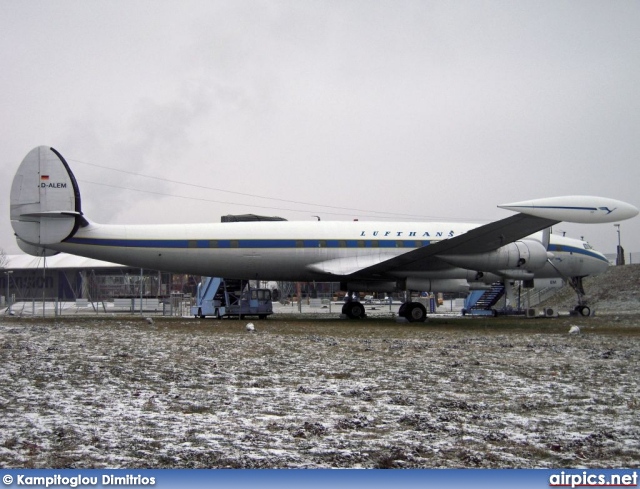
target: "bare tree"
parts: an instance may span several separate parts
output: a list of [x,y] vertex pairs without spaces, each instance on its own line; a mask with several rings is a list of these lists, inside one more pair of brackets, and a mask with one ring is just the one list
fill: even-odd
[[277,281],[277,285],[279,293],[279,302],[283,304],[287,303],[291,301],[291,297],[295,291],[295,283],[291,282]]
[[7,255],[6,254],[2,248],[0,248],[0,269],[4,269],[8,261]]

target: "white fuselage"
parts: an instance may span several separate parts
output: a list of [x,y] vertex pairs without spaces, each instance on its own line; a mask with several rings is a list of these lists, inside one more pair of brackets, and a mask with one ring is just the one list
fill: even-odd
[[[339,273],[341,260],[364,267],[466,232],[479,225],[441,222],[424,223],[348,222],[291,222],[265,222],[165,225],[110,225],[92,224],[80,229],[70,240],[49,247],[60,251],[138,267],[183,273],[231,278],[297,281],[336,281],[350,273],[347,266]],[[552,235],[549,249],[553,256],[551,260],[556,268],[548,264],[535,271],[535,278],[548,278],[560,276],[581,276],[600,273],[609,265],[606,258],[581,241]],[[374,279],[417,277],[471,280],[476,271],[450,267],[442,270],[422,269],[411,266],[390,271],[383,277],[370,277]],[[336,264],[337,268],[326,270],[315,265],[329,262]]]

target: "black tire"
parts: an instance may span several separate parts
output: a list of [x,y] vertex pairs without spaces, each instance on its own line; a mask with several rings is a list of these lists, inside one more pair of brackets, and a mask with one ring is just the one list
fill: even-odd
[[427,316],[426,308],[420,303],[413,302],[408,305],[405,314],[406,319],[410,322],[423,322],[426,320]]
[[365,316],[365,310],[363,305],[359,302],[349,302],[343,306],[343,313],[350,319],[359,319]]
[[580,306],[579,311],[581,315],[585,317],[590,316],[591,311],[589,307],[587,306]]

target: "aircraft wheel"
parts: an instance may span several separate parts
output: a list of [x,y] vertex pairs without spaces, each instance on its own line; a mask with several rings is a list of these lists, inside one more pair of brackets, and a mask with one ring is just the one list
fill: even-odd
[[590,316],[590,314],[591,312],[589,307],[587,306],[580,306],[579,309],[580,314],[583,316]]
[[402,317],[406,317],[407,306],[411,303],[407,302],[403,302],[405,303],[402,303],[398,311],[398,316]]
[[407,307],[406,312],[405,310],[406,316],[405,314],[406,319],[410,322],[423,322],[426,320],[427,316],[426,308],[420,303],[410,303]]
[[364,317],[365,313],[364,306],[359,302],[349,302],[343,306],[342,312],[350,319],[358,319]]

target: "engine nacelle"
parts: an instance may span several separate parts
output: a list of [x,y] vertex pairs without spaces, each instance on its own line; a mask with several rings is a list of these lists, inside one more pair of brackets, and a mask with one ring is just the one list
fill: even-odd
[[491,290],[492,286],[483,282],[470,282],[469,285],[469,290],[475,291],[478,290],[483,290],[488,291],[486,290]]
[[469,293],[469,283],[464,279],[434,279],[409,277],[405,280],[398,283],[398,286],[403,290],[409,290],[429,292],[450,292]]
[[380,292],[386,292],[388,293],[398,291],[397,283],[394,281],[370,281],[364,280],[362,281],[341,282],[341,290],[353,291]]
[[503,270],[500,272],[503,277],[514,280],[531,280],[536,276],[533,272],[527,270],[519,269],[512,269],[508,270]]
[[508,244],[493,251],[485,253],[456,255],[439,255],[438,257],[444,261],[452,265],[468,269],[482,271],[496,271],[516,269],[529,270],[537,270],[543,267],[547,262],[549,255],[543,244],[536,240],[526,239]]
[[351,291],[384,292],[388,293],[398,291],[408,290],[430,292],[451,292],[468,293],[469,289],[469,284],[466,279],[434,279],[409,277],[405,279],[391,282],[389,281],[354,281],[341,283],[341,289]]

